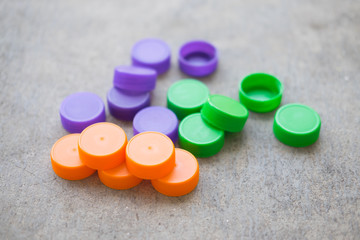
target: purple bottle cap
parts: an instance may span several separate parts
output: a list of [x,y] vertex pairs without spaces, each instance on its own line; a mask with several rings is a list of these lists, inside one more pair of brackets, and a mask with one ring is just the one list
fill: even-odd
[[152,106],[143,109],[136,114],[133,121],[133,129],[134,135],[143,132],[150,131],[154,131],[162,133],[166,135],[174,142],[176,142],[178,138],[178,120],[175,114],[170,110],[164,107],[158,106]]
[[131,66],[117,66],[114,70],[114,76],[113,83],[116,88],[128,91],[128,92],[141,93],[152,91],[155,87],[156,84],[157,74],[155,70],[148,68],[139,67]]
[[68,96],[63,101],[60,108],[60,116],[62,124],[65,130],[71,133],[80,133],[87,127],[95,123],[102,122],[106,121],[105,109],[105,105],[100,97],[93,93],[87,92],[79,92]]
[[205,41],[191,41],[186,43],[180,48],[179,55],[179,65],[181,70],[185,73],[191,76],[199,77],[203,77],[209,75],[215,71],[217,67],[218,60],[218,56],[216,48],[211,44]]
[[144,39],[139,41],[133,46],[131,54],[132,59],[132,63],[134,66],[147,67],[156,70],[159,75],[167,71],[170,67],[170,62],[171,52],[169,47],[164,41],[157,39]]
[[115,88],[111,88],[107,94],[107,101],[109,110],[112,116],[118,119],[127,121],[131,121],[134,117],[137,112],[146,107],[150,105],[150,92],[145,93],[141,93],[135,94],[126,92]]

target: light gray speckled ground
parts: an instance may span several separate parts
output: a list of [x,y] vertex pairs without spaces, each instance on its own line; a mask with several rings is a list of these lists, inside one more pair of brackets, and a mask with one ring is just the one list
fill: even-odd
[[[2,239],[111,239],[234,239],[245,238],[270,239],[360,239],[360,153],[359,149],[360,111],[360,2],[356,0],[300,0],[158,1],[108,1],[92,0],[34,1],[2,0],[0,4],[0,153],[0,235]],[[309,148],[297,149],[285,146],[274,138],[272,128],[274,112],[265,114],[251,113],[244,129],[240,134],[227,135],[224,149],[216,156],[206,159],[199,159],[201,179],[196,190],[185,197],[170,198],[157,193],[147,181],[131,190],[116,191],[103,186],[96,175],[81,181],[72,182],[60,179],[52,172],[49,155],[50,148],[57,139],[66,134],[59,121],[58,109],[62,100],[75,91],[91,91],[105,99],[106,91],[112,86],[112,70],[115,65],[130,63],[130,50],[135,41],[145,37],[157,37],[165,40],[172,48],[172,69],[159,79],[153,95],[152,105],[165,105],[166,90],[174,82],[186,76],[178,70],[176,60],[178,47],[184,42],[193,39],[205,39],[215,44],[220,51],[220,65],[217,73],[203,80],[213,93],[223,94],[237,99],[237,86],[240,79],[254,71],[270,72],[283,81],[285,89],[282,104],[297,102],[309,105],[318,111],[323,121],[320,140]],[[120,122],[108,115],[108,121],[120,124],[131,137],[131,123]]]

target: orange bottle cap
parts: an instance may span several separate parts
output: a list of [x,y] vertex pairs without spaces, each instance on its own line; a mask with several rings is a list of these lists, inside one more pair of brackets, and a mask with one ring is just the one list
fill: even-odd
[[108,187],[115,189],[128,189],[134,187],[139,184],[141,183],[142,179],[135,176],[128,171],[125,161],[119,165],[119,166],[112,169],[106,170],[99,170],[98,173],[100,179],[102,183]]
[[80,180],[85,178],[93,174],[95,170],[88,167],[82,163],[79,156],[78,147],[78,142],[80,134],[71,134],[63,137],[56,141],[51,150],[50,156],[53,169],[56,174],[60,177],[69,180]]
[[171,172],[175,165],[175,156],[174,145],[170,138],[163,134],[158,132],[144,132],[134,136],[129,142],[126,149],[126,163],[129,171],[134,175],[140,178],[145,179],[154,179],[161,178],[167,175]]
[[194,190],[198,183],[199,179],[199,165],[197,160],[191,153],[183,149],[175,148],[175,166],[172,172],[168,175],[162,178],[158,179],[152,180],[152,184],[155,189],[159,192],[165,195],[170,196],[181,196],[189,193]]
[[102,122],[91,125],[85,129],[83,131],[80,136],[78,144],[80,158],[84,164],[91,168],[100,170],[104,170],[114,168],[122,163],[125,159],[125,151],[127,142],[127,138],[125,133],[123,129],[116,125],[112,123]]

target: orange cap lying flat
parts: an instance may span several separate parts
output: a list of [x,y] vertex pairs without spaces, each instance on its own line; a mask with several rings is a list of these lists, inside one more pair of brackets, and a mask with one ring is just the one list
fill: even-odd
[[152,180],[152,184],[155,189],[159,192],[165,195],[170,196],[181,196],[189,193],[194,190],[198,183],[199,179],[199,167],[197,159],[189,152],[183,149],[175,148],[175,167],[171,173],[163,178]]
[[171,172],[175,165],[175,156],[174,145],[170,138],[163,134],[158,132],[144,132],[134,136],[129,142],[126,149],[126,163],[129,171],[134,175],[140,178],[145,179],[154,179],[161,178],[167,175]]
[[108,187],[115,189],[128,189],[134,187],[139,184],[141,183],[142,179],[139,178],[130,173],[128,170],[125,162],[124,162],[119,165],[119,166],[112,169],[106,170],[99,170],[98,173],[100,179],[102,183]]
[[50,153],[52,166],[55,173],[60,177],[69,180],[78,180],[83,179],[93,174],[95,170],[88,167],[82,163],[79,157],[78,146],[78,142],[80,134],[71,134],[63,137],[58,140],[53,146]]
[[83,131],[80,136],[78,144],[80,158],[83,163],[89,167],[94,169],[103,170],[114,168],[122,163],[125,159],[125,151],[127,142],[127,138],[125,133],[123,129],[116,125],[112,123],[102,122],[91,125],[85,129]]

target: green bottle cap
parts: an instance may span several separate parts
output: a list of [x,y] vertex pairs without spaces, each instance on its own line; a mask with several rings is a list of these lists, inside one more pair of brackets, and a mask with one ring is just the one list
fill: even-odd
[[209,157],[214,155],[218,153],[222,148],[224,144],[224,131],[214,128],[205,123],[201,117],[200,113],[196,113],[188,116],[182,120],[179,126],[179,141],[180,145],[183,149],[187,150],[197,157]]
[[189,115],[200,111],[203,105],[206,101],[209,95],[209,91],[207,86],[203,83],[197,80],[193,79],[186,79],[175,82],[168,90],[167,95],[167,107],[175,113],[180,120]]
[[216,127],[225,131],[232,132],[240,132],[243,128],[245,124],[248,117],[248,110],[241,104],[237,101],[231,98],[225,96],[219,95],[211,95],[206,102],[203,107],[201,111],[201,115],[204,120],[208,123]]
[[250,111],[259,112],[268,112],[272,111],[277,108],[280,104],[282,98],[283,88],[282,83],[275,77],[271,75],[263,73],[254,73],[246,77],[240,82],[239,89],[239,94],[240,102],[247,107]]
[[316,111],[309,107],[305,105],[299,104],[287,104],[278,109],[275,115],[273,129],[275,137],[281,142],[287,145],[295,147],[303,147],[308,146],[316,142],[319,136],[320,132],[321,125],[321,121],[320,117]]

